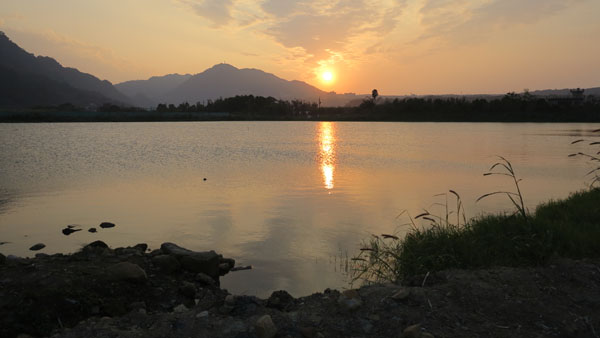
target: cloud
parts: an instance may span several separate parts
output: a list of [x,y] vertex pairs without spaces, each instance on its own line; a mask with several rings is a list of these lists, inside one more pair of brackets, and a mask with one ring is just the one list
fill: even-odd
[[233,0],[180,0],[178,1],[192,8],[196,14],[212,22],[215,27],[219,27],[227,24],[233,19],[231,13],[231,8],[233,4]]
[[251,31],[261,36],[270,39],[286,49],[301,49],[314,64],[326,60],[334,61],[351,57],[358,54],[382,39],[397,27],[398,19],[407,0],[339,0],[335,1],[315,0],[266,0],[262,1],[242,0],[214,1],[202,0],[177,0],[192,7],[198,15],[210,20],[214,24],[214,28],[230,28],[254,26]]
[[424,40],[432,38],[440,38],[453,41],[478,41],[495,31],[507,27],[518,25],[530,25],[569,9],[587,0],[493,0],[489,1],[443,0],[427,0],[420,11],[421,17],[421,24],[425,31],[417,40]]

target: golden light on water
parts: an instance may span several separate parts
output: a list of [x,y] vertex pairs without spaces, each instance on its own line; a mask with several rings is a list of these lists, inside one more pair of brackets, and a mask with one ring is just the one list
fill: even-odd
[[335,157],[335,123],[331,122],[320,122],[318,126],[319,130],[318,132],[319,142],[319,160],[323,177],[323,183],[325,188],[329,190],[334,188]]

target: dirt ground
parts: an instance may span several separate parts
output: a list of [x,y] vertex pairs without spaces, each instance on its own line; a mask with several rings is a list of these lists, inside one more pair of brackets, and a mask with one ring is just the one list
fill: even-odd
[[172,264],[167,264],[169,253],[158,251],[148,253],[143,246],[114,249],[99,247],[85,249],[76,254],[44,256],[28,259],[11,257],[0,260],[0,337],[207,337],[525,337],[598,337],[600,333],[600,260],[577,261],[557,259],[547,266],[532,268],[498,268],[475,271],[455,270],[415,277],[401,285],[386,285],[366,286],[356,290],[328,290],[305,297],[294,299],[285,291],[274,292],[269,299],[231,295],[218,287],[218,276],[212,277]]

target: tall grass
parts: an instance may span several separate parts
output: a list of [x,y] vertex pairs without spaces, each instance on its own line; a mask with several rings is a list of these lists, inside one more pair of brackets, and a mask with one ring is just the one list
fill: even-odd
[[375,236],[367,243],[359,255],[354,258],[354,278],[369,281],[398,281],[411,276],[453,268],[468,269],[484,268],[494,266],[531,266],[543,264],[553,257],[557,256],[575,258],[600,257],[600,187],[576,193],[564,200],[551,201],[538,206],[533,214],[524,219],[520,214],[506,215],[488,215],[472,219],[463,226],[457,226],[453,224],[436,224],[427,228],[413,228],[404,238]]

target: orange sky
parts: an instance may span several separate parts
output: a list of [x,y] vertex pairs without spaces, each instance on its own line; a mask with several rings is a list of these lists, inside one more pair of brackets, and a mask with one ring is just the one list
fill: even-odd
[[[289,80],[302,80],[328,91],[366,93],[377,87],[381,95],[468,93],[502,93],[532,89],[600,86],[600,0],[356,0],[336,1],[314,0],[29,0],[1,0],[0,5],[0,28],[15,42],[30,52],[54,57],[65,66],[74,67],[115,83],[171,73],[197,73],[217,63],[226,62],[240,68],[258,68]],[[326,83],[322,74],[326,71],[332,72],[333,80]]]

